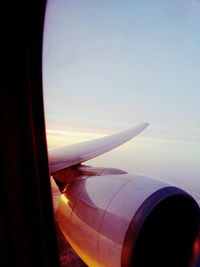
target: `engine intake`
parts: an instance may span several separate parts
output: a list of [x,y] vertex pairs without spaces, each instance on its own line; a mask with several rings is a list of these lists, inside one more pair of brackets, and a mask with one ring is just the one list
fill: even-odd
[[138,267],[154,266],[155,267],[185,267],[194,266],[199,252],[197,246],[199,239],[198,235],[199,231],[199,207],[192,197],[183,191],[177,188],[172,187],[168,187],[159,190],[150,196],[141,206],[134,216],[131,222],[125,238],[122,254],[122,266],[125,267],[131,266]]

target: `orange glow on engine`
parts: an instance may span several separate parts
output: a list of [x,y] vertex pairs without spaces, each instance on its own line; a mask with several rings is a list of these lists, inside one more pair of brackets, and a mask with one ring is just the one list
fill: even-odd
[[61,198],[62,202],[67,205],[69,202],[69,201],[65,195],[63,194],[62,193]]

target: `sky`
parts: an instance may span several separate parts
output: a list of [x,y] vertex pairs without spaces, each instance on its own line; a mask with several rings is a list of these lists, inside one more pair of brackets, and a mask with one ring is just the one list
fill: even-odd
[[199,105],[200,93],[200,1],[195,0],[167,1],[113,1],[49,0],[47,5],[44,35],[43,60],[43,74],[44,94],[47,126],[51,128],[100,132],[104,133],[106,129],[125,129],[145,120],[151,123],[151,134],[159,134],[163,133],[170,136],[199,138],[200,130],[200,109]]
[[185,179],[187,186],[193,178],[195,186],[200,188],[200,39],[200,0],[155,0],[149,1],[129,0],[118,1],[98,0],[49,0],[47,5],[44,32],[43,49],[43,82],[45,113],[48,145],[52,147],[75,143],[95,138],[129,128],[141,122],[146,121],[151,124],[139,137],[120,148],[90,162],[97,165],[123,168],[128,171],[142,173],[157,177],[167,178],[171,180]]

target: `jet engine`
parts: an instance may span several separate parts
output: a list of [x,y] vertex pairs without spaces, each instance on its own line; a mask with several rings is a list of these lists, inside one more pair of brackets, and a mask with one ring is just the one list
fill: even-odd
[[119,266],[126,267],[130,266],[139,267],[145,267],[149,266],[160,267],[183,267],[194,266],[199,249],[199,207],[193,198],[182,190],[163,181],[147,177],[118,172],[120,174],[86,177],[88,176],[81,176],[66,187],[60,198],[60,202],[57,210],[57,214],[59,225],[65,237],[78,254],[88,266],[94,266],[115,267]]

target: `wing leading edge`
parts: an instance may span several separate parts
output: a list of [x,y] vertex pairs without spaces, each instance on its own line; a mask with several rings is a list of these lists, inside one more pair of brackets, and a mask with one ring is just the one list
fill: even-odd
[[149,123],[144,122],[132,128],[122,132],[108,136],[97,139],[76,144],[65,146],[60,148],[56,148],[48,151],[50,173],[51,175],[57,172],[67,168],[81,163],[96,157],[105,153],[119,146],[128,141],[137,135],[145,129],[149,124]]

